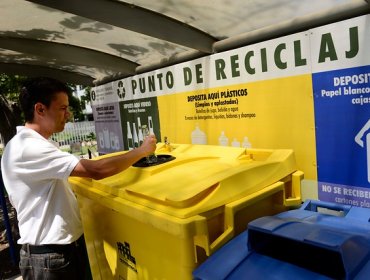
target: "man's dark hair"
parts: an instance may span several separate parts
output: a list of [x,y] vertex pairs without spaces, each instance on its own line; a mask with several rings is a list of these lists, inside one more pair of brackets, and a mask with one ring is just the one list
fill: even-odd
[[21,90],[19,97],[20,103],[26,122],[32,122],[34,117],[34,107],[36,103],[41,103],[47,107],[49,107],[52,100],[57,93],[63,92],[70,95],[70,88],[64,83],[58,80],[52,78],[46,77],[40,77],[27,80]]

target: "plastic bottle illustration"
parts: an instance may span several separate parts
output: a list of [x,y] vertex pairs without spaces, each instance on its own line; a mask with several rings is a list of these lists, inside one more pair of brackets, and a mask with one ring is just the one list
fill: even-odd
[[119,138],[116,134],[114,138],[115,146],[115,150],[120,150]]
[[195,128],[191,133],[191,138],[192,144],[207,144],[207,137],[205,133],[199,128],[198,124],[197,123]]
[[114,132],[110,132],[110,141],[111,145],[110,143],[111,149],[117,150],[115,149],[117,149],[115,139],[115,134]]
[[219,139],[219,145],[222,146],[228,146],[228,143],[229,141],[227,137],[224,132],[225,131],[222,131],[220,136]]
[[103,148],[105,147],[104,142],[104,137],[103,132],[99,132],[98,134],[99,144],[100,148],[104,149]]
[[240,142],[235,138],[234,138],[231,144],[231,146],[236,147],[240,147]]
[[133,150],[134,147],[133,138],[131,131],[130,123],[128,121],[127,124],[127,136],[128,150]]
[[134,148],[140,147],[139,146],[139,142],[136,128],[136,125],[137,124],[133,123],[133,136]]
[[154,128],[152,118],[151,116],[148,116],[148,126],[150,134],[154,134]]
[[109,130],[106,128],[104,128],[103,131],[104,136],[104,140],[105,148],[108,148],[109,150],[110,146],[110,139]]
[[244,148],[251,148],[252,146],[250,142],[249,141],[247,136],[245,136],[243,141],[242,146]]
[[143,140],[144,136],[143,138],[142,127],[140,117],[137,118],[138,124],[138,137],[139,145],[140,147],[143,142]]

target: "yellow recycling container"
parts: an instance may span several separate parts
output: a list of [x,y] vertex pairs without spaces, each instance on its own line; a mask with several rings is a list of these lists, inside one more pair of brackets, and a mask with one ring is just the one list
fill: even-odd
[[[301,203],[300,188],[303,173],[297,170],[293,150],[268,150],[202,145],[171,144],[171,146],[159,143],[155,154],[165,163],[145,167],[139,162],[121,173],[101,180],[71,177],[70,182],[77,196],[81,212],[90,264],[94,280],[125,279],[192,279],[192,271],[216,250],[236,235],[245,230],[248,222],[262,216],[275,214]],[[115,154],[101,156],[108,157]]]

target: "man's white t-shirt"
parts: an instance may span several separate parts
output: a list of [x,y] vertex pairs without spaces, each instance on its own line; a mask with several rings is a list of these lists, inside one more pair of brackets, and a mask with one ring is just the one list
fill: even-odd
[[3,179],[10,201],[16,210],[19,224],[20,238],[17,243],[34,245],[51,244],[68,244],[78,239],[83,232],[77,201],[67,181],[68,177],[79,161],[75,156],[60,150],[34,130],[21,126],[17,128],[17,133],[6,146],[2,157],[1,166]]

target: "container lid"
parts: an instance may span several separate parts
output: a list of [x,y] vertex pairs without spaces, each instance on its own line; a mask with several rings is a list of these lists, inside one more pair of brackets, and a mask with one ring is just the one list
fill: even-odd
[[234,201],[268,186],[293,173],[296,169],[292,150],[251,150],[247,152],[244,148],[192,145],[174,153],[176,159],[161,166],[153,167],[150,175],[120,190],[118,196],[177,217],[184,218],[204,212]]
[[[337,279],[353,279],[370,259],[370,238],[368,221],[353,219],[351,213],[351,208],[345,217],[329,215],[305,210],[307,203],[301,209],[288,212],[271,217],[263,217],[250,222],[248,226],[248,248],[253,252],[264,255],[296,265],[326,276]],[[369,217],[370,211],[366,209],[352,208],[355,213],[363,212],[359,216],[365,216]],[[323,207],[322,202],[319,207]]]
[[[292,150],[259,150],[253,149],[247,150],[243,148],[202,145],[174,145],[170,153],[175,159],[160,165],[143,168],[131,167],[117,175],[97,181],[88,182],[93,187],[110,194],[159,211],[181,218],[189,217],[229,203],[260,190],[288,176],[296,170],[295,162]],[[164,146],[160,145],[157,149],[157,154],[166,152]],[[79,184],[78,180],[74,182]]]

